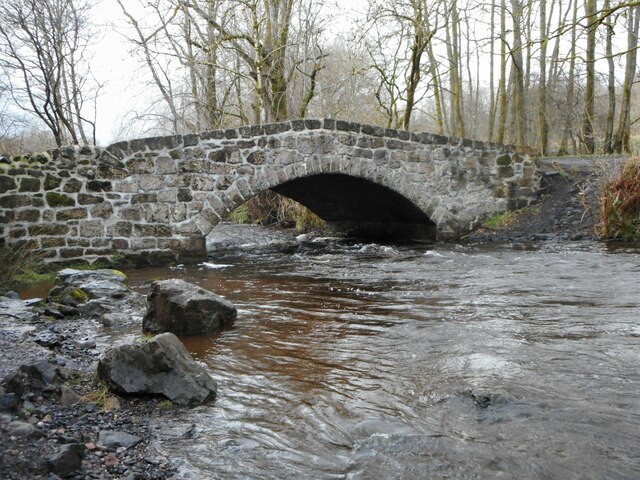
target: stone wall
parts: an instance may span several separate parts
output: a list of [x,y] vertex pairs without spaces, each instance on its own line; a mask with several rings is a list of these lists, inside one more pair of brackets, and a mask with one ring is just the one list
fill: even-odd
[[49,261],[80,259],[91,260],[125,254],[179,254],[202,253],[205,243],[203,237],[234,208],[263,190],[280,186],[291,180],[323,174],[338,174],[367,180],[398,193],[414,204],[436,224],[439,238],[454,238],[470,231],[488,215],[527,205],[535,200],[539,186],[539,177],[534,157],[513,147],[422,133],[415,133],[334,120],[298,120],[274,124],[213,131],[200,134],[157,137],[116,143],[106,148],[70,147],[30,156],[0,157],[0,237],[5,243],[19,246],[28,245],[42,251]]

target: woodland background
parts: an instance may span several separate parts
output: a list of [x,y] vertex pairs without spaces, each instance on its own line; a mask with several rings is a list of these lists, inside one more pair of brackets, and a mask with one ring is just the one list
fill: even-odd
[[[593,154],[637,151],[640,147],[637,60],[640,1],[598,0],[366,0],[356,1],[298,0],[102,0],[113,4],[122,20],[117,32],[129,41],[131,55],[138,60],[138,67],[130,74],[145,85],[145,106],[126,111],[117,132],[120,139],[162,134],[186,133],[247,124],[276,122],[292,118],[313,117],[339,118],[384,126],[530,146],[545,154]],[[94,0],[5,0],[0,8],[0,152],[21,153],[64,145],[96,143],[95,128],[101,117],[95,106],[108,79],[92,72],[92,57],[105,32],[116,27],[100,21]]]

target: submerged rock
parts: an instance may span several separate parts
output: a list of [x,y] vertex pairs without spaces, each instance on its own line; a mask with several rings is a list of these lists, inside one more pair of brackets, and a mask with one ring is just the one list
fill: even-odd
[[170,333],[164,333],[145,343],[123,345],[111,348],[100,359],[98,365],[98,374],[107,384],[111,390],[117,393],[134,394],[150,394],[163,395],[176,403],[183,405],[194,405],[202,403],[215,395],[217,388],[216,383],[203,366],[195,362],[177,337]]
[[179,279],[170,279],[152,282],[151,291],[147,299],[147,312],[143,320],[143,329],[152,332],[170,332],[178,334],[196,334],[214,331],[232,322],[237,314],[237,310],[231,302],[207,290]]

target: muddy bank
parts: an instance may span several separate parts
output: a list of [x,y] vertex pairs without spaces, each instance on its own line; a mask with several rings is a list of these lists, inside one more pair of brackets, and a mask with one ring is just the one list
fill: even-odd
[[501,223],[493,228],[482,227],[465,239],[472,242],[522,242],[556,240],[566,240],[570,241],[595,239],[595,224],[597,220],[600,183],[600,176],[595,172],[593,167],[586,167],[578,170],[550,169],[542,179],[542,189],[539,201],[529,207],[504,217]]

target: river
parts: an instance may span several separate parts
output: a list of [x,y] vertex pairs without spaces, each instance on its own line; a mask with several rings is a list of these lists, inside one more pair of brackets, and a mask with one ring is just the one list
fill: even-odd
[[613,249],[599,243],[540,243],[532,245],[483,245],[387,246],[319,241],[299,248],[295,253],[231,253],[219,255],[196,267],[153,268],[129,272],[131,286],[145,292],[150,279],[178,277],[212,290],[234,302],[239,311],[234,327],[212,336],[181,338],[195,357],[206,364],[220,387],[215,403],[179,412],[155,427],[160,431],[184,431],[184,426],[196,425],[189,435],[165,435],[158,448],[177,463],[186,479],[387,479],[391,478],[506,479],[640,479],[640,249]]

